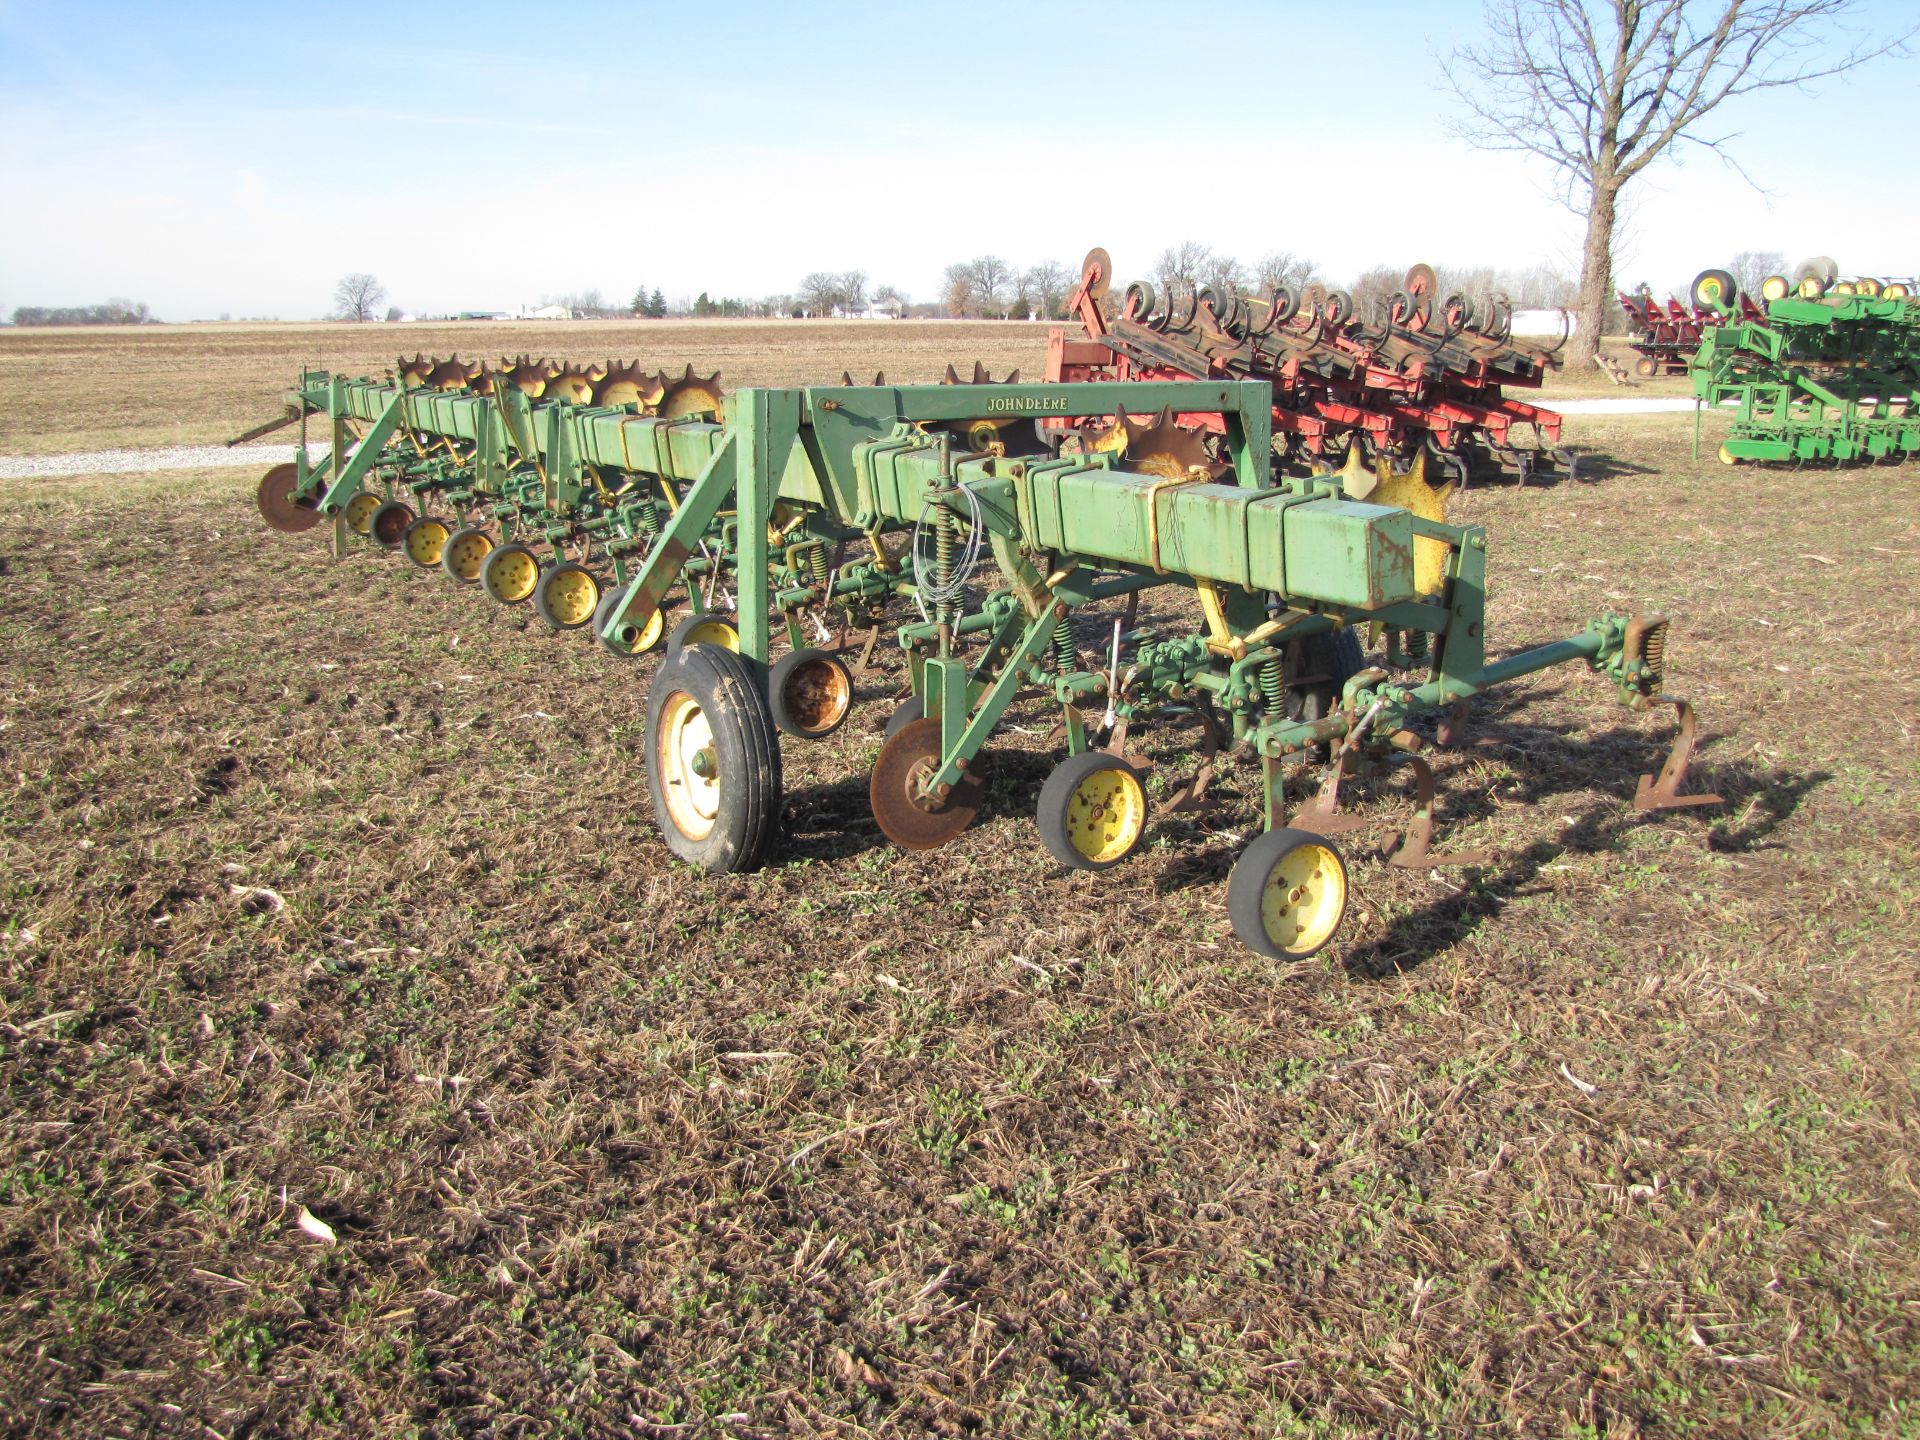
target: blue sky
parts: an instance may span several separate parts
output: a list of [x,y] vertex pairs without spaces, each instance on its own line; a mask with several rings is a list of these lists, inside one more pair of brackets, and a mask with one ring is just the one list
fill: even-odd
[[[1537,162],[1470,151],[1442,131],[1450,102],[1433,80],[1435,58],[1480,29],[1474,0],[1207,5],[937,3],[881,9],[756,5],[578,6],[504,5],[23,4],[0,0],[0,180],[12,201],[0,230],[0,310],[130,296],[167,318],[322,315],[342,272],[367,269],[412,310],[507,308],[590,286],[624,299],[640,282],[673,295],[780,293],[813,269],[855,269],[932,299],[944,264],[983,253],[1074,265],[1091,244],[1107,245],[1123,278],[1146,272],[1162,247],[1191,237],[1251,260],[1274,249],[1306,254],[1337,279],[1381,263],[1575,264],[1579,234]],[[1725,112],[1738,157],[1765,194],[1709,156],[1657,168],[1640,181],[1621,248],[1621,278],[1671,286],[1743,249],[1833,253],[1850,272],[1911,274],[1920,264],[1908,139],[1920,129],[1920,60],[1906,58],[1825,84],[1817,98],[1778,94]],[[1920,19],[1914,0],[1866,5],[1865,22],[1892,30]]]

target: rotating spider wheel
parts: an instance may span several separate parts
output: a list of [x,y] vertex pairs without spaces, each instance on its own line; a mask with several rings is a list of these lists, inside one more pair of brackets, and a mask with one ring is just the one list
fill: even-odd
[[284,533],[300,533],[319,523],[321,517],[318,507],[321,491],[317,490],[305,497],[297,497],[298,471],[294,463],[284,463],[268,469],[258,486],[256,500],[262,517],[269,527]]
[[1265,832],[1248,845],[1230,873],[1228,895],[1229,912],[1235,934],[1254,951],[1275,960],[1296,961],[1309,958],[1333,938],[1343,919],[1348,905],[1348,883],[1344,861],[1328,840],[1309,831],[1284,828]]
[[672,853],[711,872],[732,873],[753,869],[763,861],[777,827],[782,789],[778,740],[764,697],[741,656],[712,646],[694,644],[667,658],[649,689],[646,735],[648,784],[657,822]]
[[1090,751],[1067,759],[1053,770],[1041,790],[1035,817],[1044,845],[1057,861],[1073,869],[1104,870],[1120,863],[1137,849],[1144,835],[1148,813],[1146,793],[1137,771],[1121,758],[1101,751]]
[[442,567],[451,578],[466,584],[477,583],[480,578],[481,568],[494,546],[492,538],[483,530],[471,526],[454,532],[445,542],[441,557]]
[[604,647],[617,654],[632,657],[649,653],[661,644],[665,628],[665,613],[657,607],[642,621],[623,620],[612,637],[604,633],[614,614],[624,602],[630,586],[618,586],[602,592],[593,614],[593,632]]
[[411,562],[423,569],[430,569],[441,565],[444,548],[453,531],[451,523],[438,517],[423,515],[409,524],[404,533],[401,547],[403,552]]
[[851,673],[837,655],[814,647],[791,651],[771,668],[768,691],[773,721],[782,732],[802,739],[817,740],[836,732],[852,708],[854,689]]
[[479,579],[483,590],[489,597],[502,604],[513,605],[523,603],[531,598],[539,582],[541,568],[539,560],[533,551],[523,544],[512,543],[494,548],[487,553],[480,566]]
[[547,569],[541,575],[532,595],[537,613],[555,630],[574,630],[586,625],[594,616],[602,597],[599,580],[591,571],[576,562],[567,562]]
[[381,509],[384,503],[380,496],[363,491],[348,500],[341,512],[348,528],[356,534],[366,536],[370,534],[374,515]]
[[902,727],[883,746],[871,774],[869,793],[871,809],[881,830],[892,842],[906,850],[931,850],[947,844],[973,821],[981,804],[982,786],[976,774],[966,772],[944,797],[923,793],[923,783],[939,769],[943,753],[941,721],[936,717],[918,719]]
[[401,501],[390,501],[376,508],[370,520],[369,535],[383,549],[392,551],[400,548],[407,532],[416,517],[411,506]]

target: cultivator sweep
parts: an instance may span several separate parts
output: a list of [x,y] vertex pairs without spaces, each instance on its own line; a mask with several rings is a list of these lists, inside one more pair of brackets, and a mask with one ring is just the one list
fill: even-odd
[[1759,296],[1740,292],[1726,270],[1709,270],[1697,278],[1686,301],[1670,295],[1663,306],[1646,290],[1617,294],[1630,323],[1628,345],[1640,355],[1635,371],[1643,377],[1686,374],[1705,334],[1730,322],[1765,324],[1768,303],[1794,295],[1812,299],[1827,294],[1903,297],[1912,293],[1913,281],[1870,277],[1840,278],[1835,261],[1825,256],[1801,262],[1791,277],[1775,274],[1764,278]]
[[1692,286],[1697,300],[1719,308],[1723,322],[1707,331],[1689,365],[1695,395],[1706,407],[1736,406],[1731,433],[1718,452],[1722,462],[1832,460],[1838,462],[1906,457],[1920,451],[1920,300],[1905,283],[1832,281],[1830,271],[1799,275],[1790,293],[1768,293],[1759,307],[1739,293],[1731,276],[1720,270],[1703,271]]
[[1111,321],[1102,303],[1109,291],[1112,264],[1104,249],[1088,254],[1070,304],[1083,333],[1050,332],[1048,380],[1259,379],[1273,388],[1272,423],[1282,468],[1309,473],[1339,467],[1350,495],[1367,499],[1374,485],[1415,471],[1414,490],[1431,464],[1439,486],[1465,482],[1477,469],[1496,468],[1521,477],[1575,462],[1569,452],[1557,448],[1561,416],[1505,392],[1537,388],[1567,336],[1549,348],[1525,349],[1513,343],[1506,297],[1436,296],[1436,273],[1424,264],[1409,269],[1403,287],[1372,317],[1358,316],[1351,296],[1312,284],[1299,293],[1283,285],[1261,300],[1202,289],[1183,303],[1157,295],[1146,281],[1131,284]]
[[[1659,777],[1643,776],[1636,801],[1645,810],[1709,802],[1680,792],[1695,736],[1691,707],[1663,691],[1667,619],[1599,614],[1569,637],[1492,659],[1487,651],[1486,533],[1348,495],[1339,475],[1274,477],[1272,388],[1255,380],[999,383],[740,389],[692,416],[647,408],[531,398],[522,383],[433,387],[308,373],[291,406],[332,420],[335,445],[317,466],[305,454],[263,479],[258,502],[269,524],[288,531],[331,520],[337,544],[358,533],[510,602],[532,597],[554,626],[583,627],[623,656],[665,649],[648,694],[646,761],[655,817],[672,852],[716,872],[750,870],[766,858],[782,813],[779,735],[818,739],[842,723],[856,692],[848,655],[859,627],[869,656],[890,608],[910,685],[869,777],[869,801],[881,831],[905,849],[934,849],[962,833],[980,809],[990,741],[1018,699],[1053,710],[1066,755],[1039,792],[1037,822],[1046,848],[1067,867],[1104,870],[1134,853],[1154,815],[1133,737],[1153,719],[1198,726],[1198,767],[1160,809],[1197,807],[1223,753],[1259,763],[1262,831],[1234,865],[1227,902],[1235,933],[1263,955],[1304,958],[1333,937],[1347,908],[1347,869],[1331,838],[1362,823],[1339,809],[1343,787],[1402,766],[1415,776],[1414,815],[1383,852],[1404,867],[1479,860],[1433,853],[1434,782],[1426,747],[1459,741],[1469,701],[1502,682],[1566,662],[1586,664],[1634,710],[1673,705],[1680,730]],[[1423,581],[1416,545],[1435,547],[1442,563]],[[1317,766],[1302,801],[1287,792]]]

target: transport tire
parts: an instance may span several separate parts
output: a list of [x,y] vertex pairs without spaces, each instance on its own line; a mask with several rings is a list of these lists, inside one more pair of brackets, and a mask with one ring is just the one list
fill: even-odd
[[777,736],[768,706],[746,662],[733,652],[708,644],[692,644],[669,656],[648,689],[646,751],[649,790],[657,822],[670,851],[712,873],[742,873],[763,864],[777,829],[782,798],[781,764]]

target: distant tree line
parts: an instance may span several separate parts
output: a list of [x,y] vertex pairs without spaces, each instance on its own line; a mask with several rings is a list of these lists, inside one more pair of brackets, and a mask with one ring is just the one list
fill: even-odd
[[12,311],[12,323],[17,326],[62,326],[144,324],[153,320],[147,304],[116,297],[102,304],[74,307],[51,307],[21,306]]

